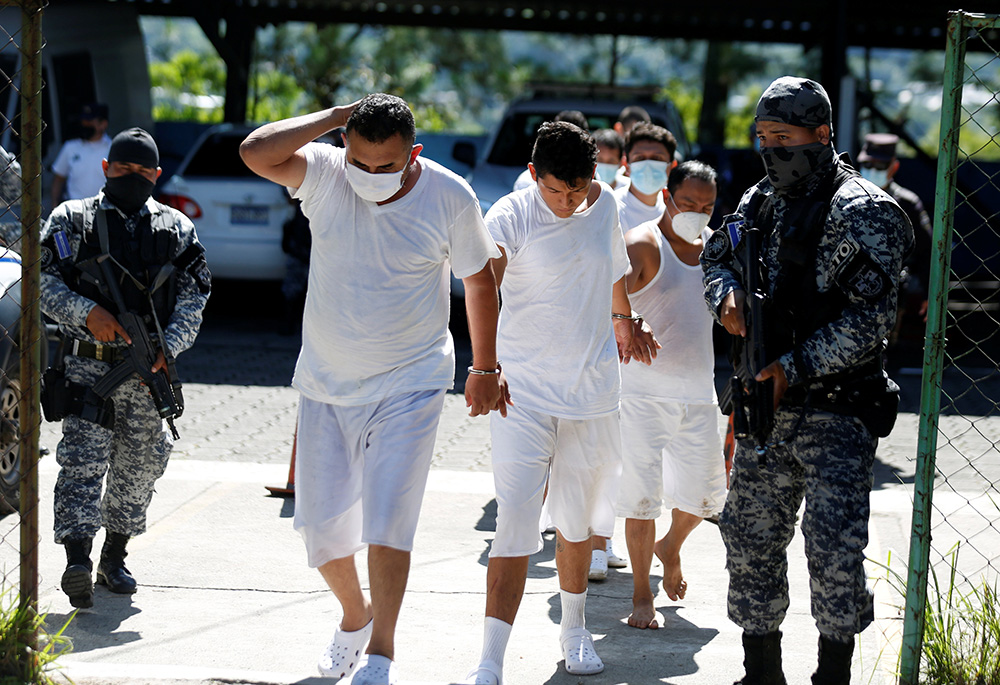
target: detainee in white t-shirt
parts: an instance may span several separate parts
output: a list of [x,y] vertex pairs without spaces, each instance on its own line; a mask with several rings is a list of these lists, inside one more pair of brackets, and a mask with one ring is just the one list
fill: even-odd
[[[353,104],[268,124],[254,131],[241,145],[241,156],[253,172],[291,189],[311,223],[312,246],[302,345],[292,384],[301,392],[297,438],[295,527],[303,536],[310,566],[317,567],[342,606],[344,618],[318,663],[321,674],[345,679],[355,670],[354,685],[395,682],[394,633],[408,575],[411,549],[445,392],[454,382],[454,349],[449,330],[449,268],[464,281],[473,360],[465,392],[472,416],[506,411],[507,394],[500,378],[495,344],[498,309],[497,287],[490,260],[501,254],[485,228],[476,196],[463,180],[440,165],[419,157],[413,115],[405,102],[394,96],[374,93]],[[362,593],[353,556],[367,545],[371,601]],[[313,142],[325,133],[346,125],[345,149]]]
[[[631,365],[622,368],[622,408],[621,417],[623,470],[618,492],[618,515],[626,518],[625,530],[633,577],[633,607],[627,623],[632,627],[656,629],[659,625],[648,574],[654,552],[664,565],[662,586],[671,601],[684,598],[688,585],[682,574],[680,552],[687,537],[700,522],[721,512],[726,496],[726,480],[714,379],[713,320],[703,298],[702,270],[699,261],[703,245],[702,236],[712,214],[717,196],[716,173],[709,165],[690,160],[670,171],[665,212],[657,222],[644,223],[627,232],[625,238],[631,266],[626,278],[630,299],[664,347],[651,366]],[[664,507],[671,513],[669,530],[656,541],[656,521]]]
[[624,147],[625,167],[629,180],[628,184],[616,187],[615,194],[618,204],[622,230],[627,231],[644,222],[659,219],[665,209],[663,194],[670,170],[677,164],[674,158],[677,146],[676,137],[665,128],[649,123],[638,123],[627,134]]
[[508,638],[524,589],[530,555],[543,549],[538,524],[548,472],[548,507],[557,531],[556,561],[562,606],[561,645],[567,671],[576,674],[598,673],[604,669],[584,620],[591,531],[609,534],[614,524],[614,492],[608,488],[620,467],[620,360],[638,359],[648,364],[655,355],[656,339],[633,317],[626,290],[627,255],[613,197],[607,184],[593,180],[598,148],[589,133],[568,122],[548,122],[539,127],[530,167],[535,184],[499,199],[487,213],[486,223],[503,254],[493,262],[503,301],[497,345],[515,402],[503,422],[491,421],[492,459],[497,501],[497,529],[489,558],[484,644],[479,665],[467,676],[467,683],[500,683]]

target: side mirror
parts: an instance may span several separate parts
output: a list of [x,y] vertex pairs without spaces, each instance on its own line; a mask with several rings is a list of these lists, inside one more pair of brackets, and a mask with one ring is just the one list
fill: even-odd
[[466,141],[459,141],[454,144],[452,152],[452,156],[455,160],[460,162],[471,168],[475,165],[477,154],[476,147],[473,143]]

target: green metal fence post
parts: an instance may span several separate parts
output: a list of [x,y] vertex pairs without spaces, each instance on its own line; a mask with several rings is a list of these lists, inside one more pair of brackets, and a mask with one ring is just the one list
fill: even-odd
[[918,682],[926,603],[930,545],[931,514],[943,364],[946,344],[945,337],[955,190],[956,163],[959,146],[960,117],[965,57],[965,14],[960,11],[950,13],[948,26],[933,228],[933,240],[923,366],[917,458],[903,636],[899,685],[914,685]]

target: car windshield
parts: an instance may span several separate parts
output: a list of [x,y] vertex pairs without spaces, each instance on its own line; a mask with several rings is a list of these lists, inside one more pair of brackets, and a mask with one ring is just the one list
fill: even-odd
[[[550,112],[517,112],[506,118],[502,123],[488,158],[488,163],[497,165],[523,167],[530,161],[534,141],[537,130],[543,122],[553,120],[558,111]],[[617,119],[615,114],[589,114],[585,112],[590,130],[594,131],[603,128],[611,128]],[[653,113],[653,123],[669,129],[676,128]]]
[[207,137],[190,160],[183,172],[183,176],[242,177],[249,177],[254,176],[253,172],[244,164],[239,154],[239,147],[245,136],[240,134],[228,133],[218,133]]

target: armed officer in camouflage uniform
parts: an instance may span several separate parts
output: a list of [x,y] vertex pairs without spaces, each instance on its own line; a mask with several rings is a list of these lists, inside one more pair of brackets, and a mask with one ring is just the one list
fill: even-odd
[[[47,379],[46,389],[64,389],[59,415],[65,415],[56,459],[61,467],[54,493],[55,541],[66,546],[67,562],[61,585],[75,607],[90,607],[93,601],[91,547],[94,536],[103,525],[106,533],[96,580],[115,593],[135,593],[137,584],[124,564],[128,539],[145,531],[147,509],[156,479],[164,472],[173,443],[148,389],[133,372],[103,400],[89,392],[113,368],[124,362],[127,341],[134,342],[117,318],[121,316],[102,275],[114,274],[127,310],[141,316],[158,348],[151,371],[158,372],[195,341],[212,282],[193,224],[181,213],[150,198],[159,173],[157,145],[146,131],[135,127],[116,135],[103,165],[107,185],[95,197],[64,202],[54,209],[42,233],[41,310],[59,324],[62,342],[65,381]],[[112,265],[110,272],[96,268],[103,258]]]
[[762,326],[767,360],[757,381],[772,382],[776,408],[773,427],[763,446],[742,442],[736,452],[730,491],[719,525],[727,548],[728,616],[743,629],[746,674],[740,684],[785,684],[781,668],[779,627],[789,606],[786,549],[793,536],[797,510],[804,497],[807,503],[801,523],[809,569],[812,612],[820,632],[819,665],[811,683],[848,684],[855,636],[873,621],[873,596],[866,583],[863,551],[868,542],[869,496],[877,437],[887,435],[895,416],[898,389],[884,373],[880,362],[885,337],[894,323],[900,265],[913,240],[911,226],[895,201],[878,187],[860,178],[834,151],[830,100],[822,86],[814,81],[786,76],[775,80],[762,95],[756,109],[757,132],[767,176],[744,194],[735,216],[710,238],[702,256],[708,306],[729,334],[747,336],[743,290],[734,261],[740,239],[751,225],[761,230],[760,281],[766,296]]

